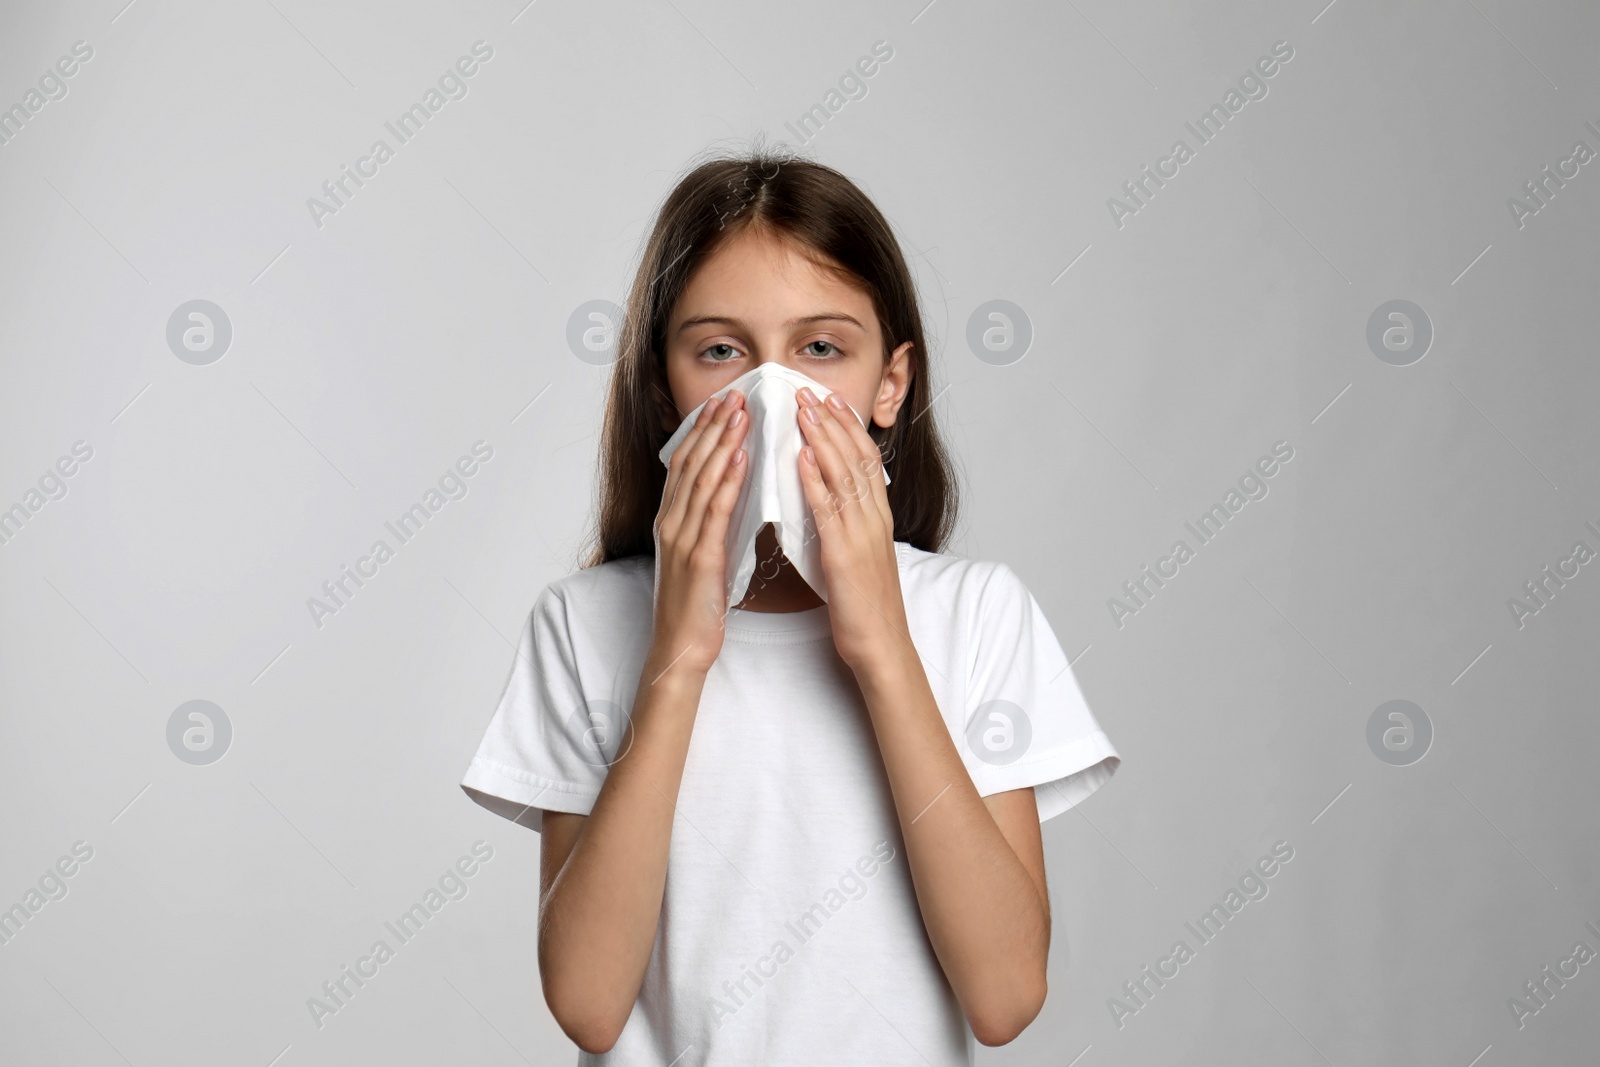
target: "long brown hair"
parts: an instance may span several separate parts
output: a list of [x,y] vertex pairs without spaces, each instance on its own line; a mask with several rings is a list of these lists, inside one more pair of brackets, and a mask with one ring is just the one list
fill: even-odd
[[664,411],[675,425],[682,417],[671,398],[664,366],[666,327],[673,308],[697,268],[725,241],[754,225],[791,240],[820,266],[836,272],[871,295],[880,325],[885,360],[905,340],[913,343],[907,355],[913,370],[908,394],[892,427],[869,426],[892,479],[886,490],[894,518],[894,538],[929,552],[941,552],[955,524],[959,495],[951,459],[939,435],[929,399],[933,393],[921,315],[912,277],[890,226],[871,200],[841,172],[785,151],[757,147],[736,155],[721,155],[692,166],[664,200],[639,264],[626,304],[602,430],[595,527],[583,568],[630,556],[655,554],[654,525],[668,473],[658,456],[670,433],[660,423]]

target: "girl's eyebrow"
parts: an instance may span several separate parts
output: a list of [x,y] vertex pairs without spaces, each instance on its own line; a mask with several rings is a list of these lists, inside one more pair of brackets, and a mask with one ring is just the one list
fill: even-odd
[[[790,328],[819,322],[832,321],[847,322],[864,331],[865,327],[856,318],[839,311],[830,311],[822,313],[790,320],[782,325]],[[698,316],[686,320],[678,327],[676,332],[681,332],[692,327],[711,324],[724,325],[736,328],[742,328],[748,325],[740,319],[724,316]]]

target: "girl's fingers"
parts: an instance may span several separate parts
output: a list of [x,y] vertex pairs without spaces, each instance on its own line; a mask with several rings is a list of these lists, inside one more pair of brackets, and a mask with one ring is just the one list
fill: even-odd
[[814,523],[819,538],[824,527],[834,520],[836,513],[833,495],[828,488],[821,470],[815,459],[815,448],[811,447],[813,458],[808,461],[803,451],[799,463],[800,481],[805,495],[814,515]]
[[747,473],[748,457],[744,449],[737,449],[728,463],[721,480],[714,493],[707,502],[703,521],[699,535],[702,540],[725,546],[731,513],[736,503]]
[[[835,426],[853,448],[853,456],[851,462],[853,472],[865,482],[881,474],[882,458],[876,443],[871,437],[861,419],[834,393],[821,406],[831,409]],[[830,401],[839,400],[837,407],[831,407]]]
[[884,458],[878,444],[872,437],[863,423],[849,407],[841,406],[836,412],[836,421],[855,446],[855,458],[852,462],[852,470],[860,485],[860,495],[865,507],[868,500],[875,506],[878,516],[888,527],[893,528],[892,510],[889,506]]
[[725,404],[718,414],[718,424],[700,447],[706,450],[697,472],[688,487],[688,499],[680,532],[685,544],[692,546],[700,543],[708,505],[721,489],[724,478],[743,440],[749,424],[748,415],[736,408],[729,410]]
[[801,418],[803,430],[811,456],[809,463],[803,454],[800,462],[802,482],[813,510],[819,538],[824,527],[842,518],[847,503],[846,494],[842,489],[836,448],[821,425],[811,425],[802,410]]
[[[854,510],[854,506],[871,497],[874,492],[870,477],[864,472],[871,469],[861,454],[862,448],[852,430],[871,444],[857,418],[840,403],[845,417],[840,417],[828,404],[815,402],[813,397],[813,403],[803,403],[803,408],[816,414],[819,422],[812,424],[802,409],[801,418],[803,432],[814,453],[826,486],[835,498],[831,508],[832,512],[847,518]],[[856,425],[847,427],[846,420]]]
[[671,493],[667,519],[675,529],[682,527],[691,510],[696,482],[705,464],[720,439],[729,418],[741,405],[742,397],[734,390],[722,398],[708,401],[699,418],[674,453],[670,465],[676,464],[676,481],[669,472],[669,484],[664,494]]
[[674,507],[677,502],[677,489],[684,477],[684,472],[692,457],[692,446],[709,424],[718,404],[717,400],[709,400],[695,424],[668,461],[668,474],[663,493],[662,520],[677,514]]

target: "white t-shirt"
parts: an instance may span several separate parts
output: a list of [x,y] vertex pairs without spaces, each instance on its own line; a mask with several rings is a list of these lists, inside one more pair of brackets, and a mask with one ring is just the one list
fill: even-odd
[[[580,1054],[578,1064],[630,1067],[868,1064],[946,1067],[971,1064],[976,1043],[923,927],[883,763],[860,689],[833,646],[827,605],[788,614],[731,609],[721,653],[705,679],[674,817],[662,914],[641,992],[617,1044],[605,1055]],[[1109,779],[1121,760],[1091,713],[1044,614],[1017,575],[1003,563],[975,561],[895,542],[910,631],[946,725],[980,796],[1034,786],[1041,822],[1070,808]],[[590,813],[622,736],[623,709],[631,709],[652,634],[654,559],[641,555],[581,570],[546,586],[527,617],[508,683],[461,786],[481,806],[538,830],[545,810]]]

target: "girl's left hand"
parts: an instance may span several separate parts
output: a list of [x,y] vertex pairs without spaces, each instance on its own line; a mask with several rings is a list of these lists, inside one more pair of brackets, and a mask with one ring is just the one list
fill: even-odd
[[833,393],[821,403],[807,387],[799,390],[799,421],[813,458],[808,460],[804,448],[799,462],[800,479],[815,518],[828,593],[829,614],[836,647],[841,658],[856,672],[894,653],[903,642],[910,642],[893,535],[894,527],[879,450],[856,415]]

